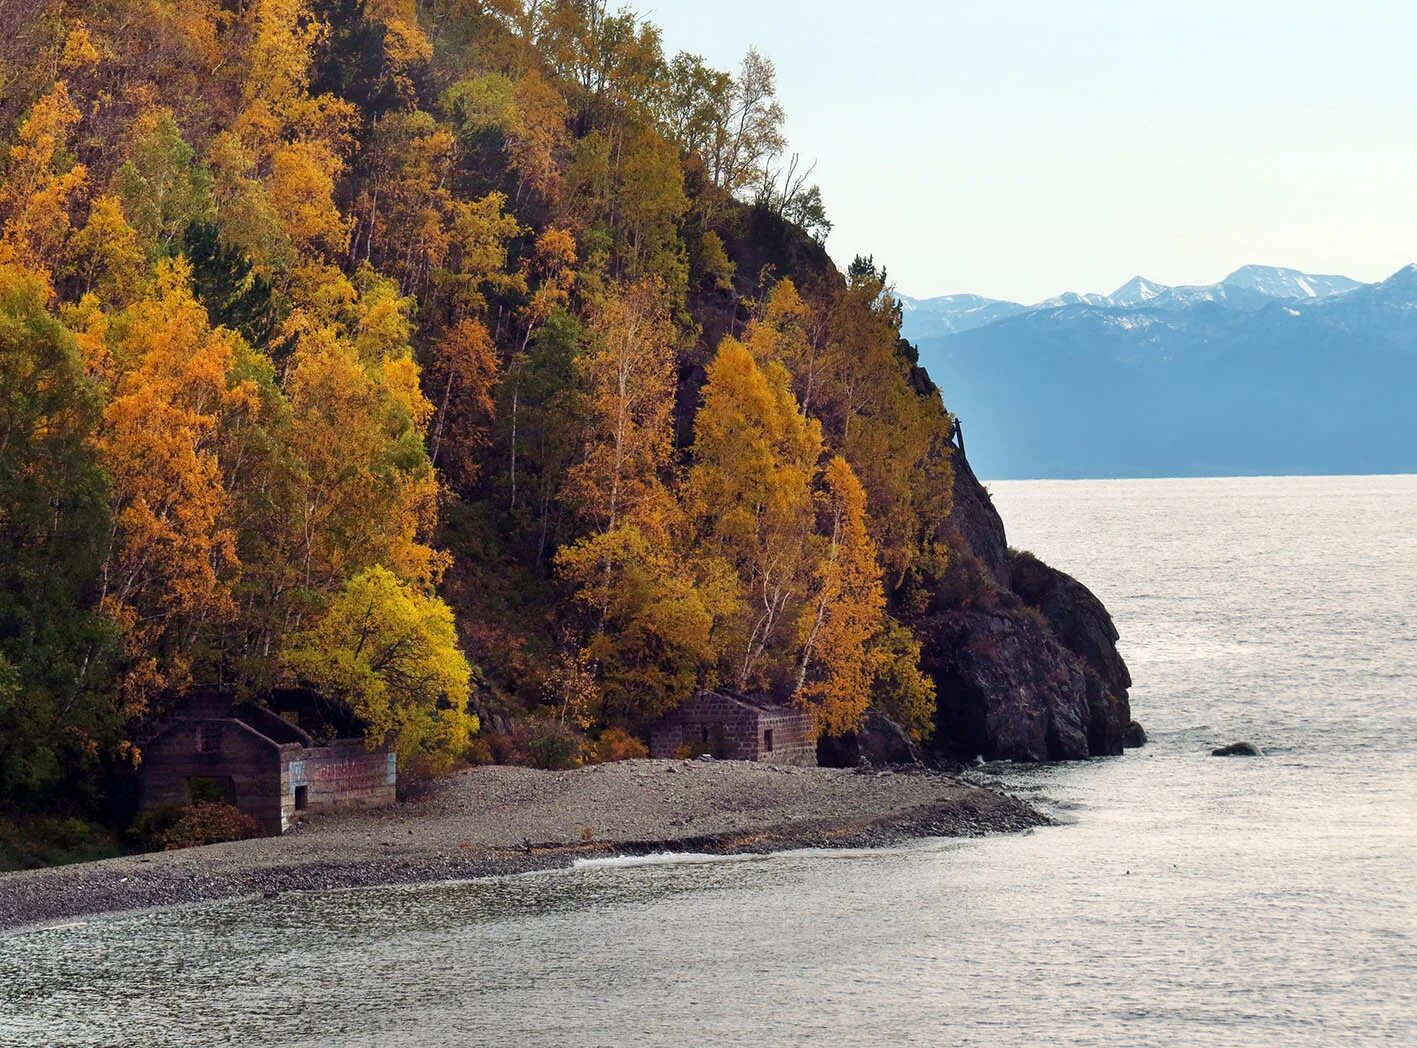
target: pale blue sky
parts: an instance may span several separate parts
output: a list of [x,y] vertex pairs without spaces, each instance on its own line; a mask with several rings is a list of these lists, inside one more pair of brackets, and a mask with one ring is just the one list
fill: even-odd
[[1282,265],[1373,280],[1417,260],[1417,3],[1368,0],[1176,0],[1166,3],[910,0],[779,2],[772,0],[647,0],[634,6],[663,27],[666,51],[691,50],[728,67],[752,44],[775,61],[793,147],[819,163],[816,174],[836,228],[828,244],[837,260],[872,252],[904,293],[921,296],[967,291],[1031,302],[1065,290],[1109,292],[1138,272],[1165,283],[1208,283],[1245,263]]

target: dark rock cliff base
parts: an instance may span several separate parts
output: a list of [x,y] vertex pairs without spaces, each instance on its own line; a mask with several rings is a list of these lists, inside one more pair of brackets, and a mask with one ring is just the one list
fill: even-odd
[[1131,718],[1128,694],[1132,679],[1116,647],[1118,634],[1103,604],[1082,583],[1027,554],[1009,550],[1002,520],[963,455],[955,453],[954,510],[943,526],[962,553],[938,583],[930,611],[914,623],[923,643],[923,666],[936,681],[937,715],[933,746],[939,756],[1034,761],[1075,759],[1120,754]]

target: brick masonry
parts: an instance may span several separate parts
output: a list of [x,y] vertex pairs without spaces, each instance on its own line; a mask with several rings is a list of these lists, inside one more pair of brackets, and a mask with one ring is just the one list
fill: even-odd
[[385,806],[395,801],[397,777],[395,755],[384,750],[369,751],[361,740],[343,740],[317,748],[307,734],[269,711],[249,706],[235,707],[230,698],[206,689],[180,704],[174,718],[144,747],[139,776],[139,805],[145,809],[191,804],[194,788],[220,794],[257,822],[265,833],[276,835],[291,827],[300,809],[313,813]]
[[725,692],[702,692],[663,717],[651,728],[651,755],[660,758],[674,758],[686,753],[704,753],[722,759],[741,760],[802,766],[817,765],[815,727],[810,713],[792,706],[777,703],[764,696],[743,696]]

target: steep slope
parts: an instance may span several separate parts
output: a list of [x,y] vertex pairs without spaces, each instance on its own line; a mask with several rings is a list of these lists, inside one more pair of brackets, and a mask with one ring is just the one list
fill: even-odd
[[1116,648],[1118,634],[1103,604],[1077,580],[1007,546],[1004,524],[964,455],[955,451],[953,509],[942,527],[956,553],[927,613],[913,625],[922,641],[922,666],[933,678],[937,692],[935,751],[942,756],[1032,761],[1077,759],[1121,753],[1131,714],[1128,693],[1131,677]]

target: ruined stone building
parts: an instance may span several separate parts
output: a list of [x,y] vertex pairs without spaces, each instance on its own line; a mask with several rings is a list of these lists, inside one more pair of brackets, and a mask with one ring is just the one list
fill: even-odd
[[672,758],[703,754],[723,759],[752,761],[814,767],[817,763],[816,733],[812,717],[809,712],[762,695],[742,695],[720,691],[700,693],[660,719],[651,729],[651,756],[658,758]]
[[253,818],[267,834],[278,835],[290,827],[299,813],[382,806],[395,801],[396,757],[388,751],[369,751],[361,738],[342,738],[320,746],[304,729],[268,709],[251,703],[237,703],[229,690],[202,687],[187,693],[169,718],[143,747],[143,758],[139,773],[139,806],[144,809],[183,805],[199,800],[223,800]]

